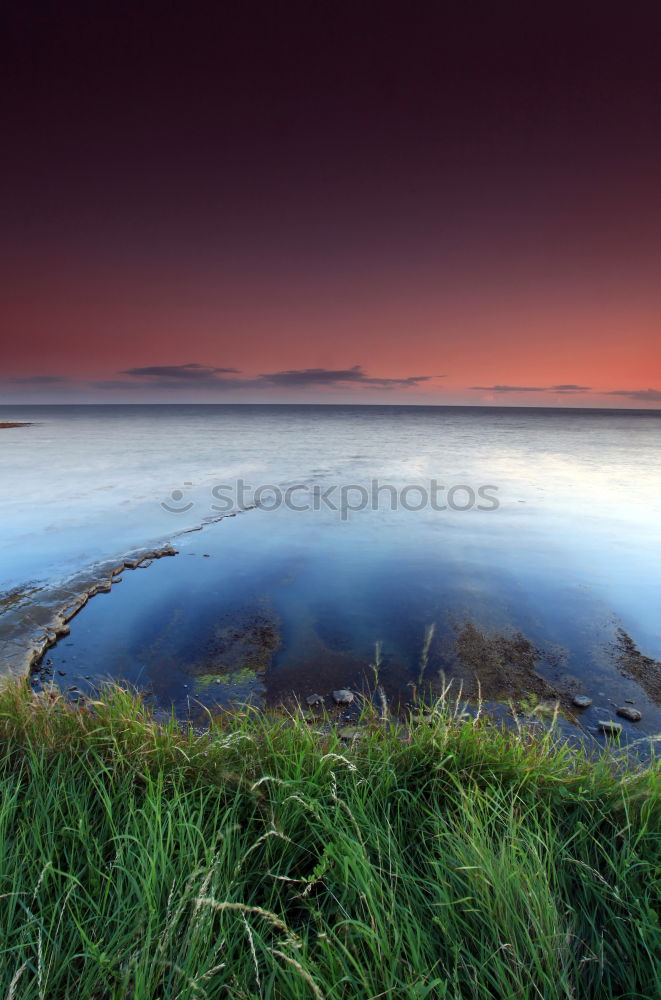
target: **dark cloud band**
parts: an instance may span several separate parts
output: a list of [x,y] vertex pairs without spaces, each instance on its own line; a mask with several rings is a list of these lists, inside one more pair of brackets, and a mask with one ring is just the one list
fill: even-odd
[[562,384],[551,386],[541,387],[504,385],[498,384],[489,386],[473,386],[469,388],[474,391],[486,391],[500,393],[525,393],[529,392],[544,393],[581,393],[591,391],[591,387],[574,384]]

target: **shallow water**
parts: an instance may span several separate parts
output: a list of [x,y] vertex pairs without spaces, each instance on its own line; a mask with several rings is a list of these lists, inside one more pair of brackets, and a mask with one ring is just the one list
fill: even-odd
[[[623,679],[614,643],[621,626],[646,656],[661,658],[660,413],[471,408],[200,406],[176,407],[4,408],[0,418],[34,420],[34,426],[1,431],[3,529],[1,555],[5,589],[41,588],[0,617],[8,652],[36,634],[56,605],[111,559],[174,537],[180,555],[122,575],[110,594],[95,597],[71,623],[71,634],[47,654],[55,681],[81,690],[101,677],[121,677],[152,691],[157,702],[185,712],[192,701],[211,706],[249,698],[268,701],[374,683],[375,642],[381,642],[380,681],[392,699],[405,701],[420,681],[420,659],[428,628],[435,626],[422,685],[437,683],[441,674],[465,680],[454,642],[468,620],[490,636],[521,631],[538,649],[536,668],[552,688],[590,693],[595,703],[584,717],[589,724],[629,698],[644,712],[643,722],[629,728],[640,736],[661,726],[658,710],[635,681]],[[217,485],[233,485],[239,477],[254,486],[302,486],[292,497],[299,506],[314,499],[313,489],[328,490],[338,510],[254,509],[191,533],[180,533],[224,512]],[[441,505],[454,484],[454,510],[410,509],[420,505],[420,490],[410,489],[405,507],[392,511],[390,492],[382,489],[377,509],[341,512],[340,486],[370,487],[373,479],[397,491],[438,480]],[[488,486],[498,505],[480,499],[480,487]],[[350,506],[361,500],[356,488],[346,495]]]

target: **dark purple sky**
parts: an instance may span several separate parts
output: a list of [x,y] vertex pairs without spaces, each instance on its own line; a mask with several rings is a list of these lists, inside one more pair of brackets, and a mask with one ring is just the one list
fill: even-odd
[[0,401],[239,400],[545,403],[549,405],[659,406],[661,402],[661,85],[658,12],[652,5],[606,6],[435,4],[113,4],[13,4],[2,30],[3,177]]

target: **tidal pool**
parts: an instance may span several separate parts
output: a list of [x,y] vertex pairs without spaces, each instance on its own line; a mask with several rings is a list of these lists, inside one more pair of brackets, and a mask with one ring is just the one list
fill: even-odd
[[[122,680],[142,690],[160,710],[200,719],[208,712],[246,703],[265,705],[289,704],[317,693],[331,706],[333,690],[347,687],[370,698],[381,685],[394,712],[418,698],[432,699],[447,681],[474,703],[480,694],[488,703],[514,701],[524,714],[533,715],[558,699],[567,717],[574,715],[590,730],[600,718],[616,718],[615,708],[632,701],[644,715],[636,725],[619,718],[629,739],[660,731],[661,717],[654,688],[657,664],[635,676],[635,647],[626,646],[625,624],[603,598],[580,580],[565,579],[541,560],[525,562],[525,552],[511,552],[508,561],[479,516],[458,535],[452,520],[430,533],[428,524],[418,532],[409,512],[364,512],[345,522],[315,513],[255,509],[179,537],[177,556],[123,572],[109,593],[94,597],[70,623],[71,632],[45,655],[36,683],[55,682],[73,698],[89,695],[103,680]],[[572,707],[573,694],[590,695],[594,704],[582,713]]]

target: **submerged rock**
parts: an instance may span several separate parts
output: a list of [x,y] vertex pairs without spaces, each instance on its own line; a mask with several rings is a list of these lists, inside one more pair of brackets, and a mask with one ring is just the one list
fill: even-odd
[[612,720],[598,720],[597,725],[598,729],[606,735],[611,736],[618,736],[622,731],[622,725]]
[[617,715],[622,717],[631,722],[638,722],[642,719],[642,715],[641,711],[633,707],[627,706],[617,707]]
[[585,695],[575,695],[572,700],[574,706],[582,709],[586,709],[592,705],[592,699]]
[[333,692],[333,697],[337,705],[344,705],[351,704],[354,699],[354,693],[347,689],[340,689]]
[[317,694],[313,694],[306,697],[306,702],[308,706],[315,706],[323,704],[323,696]]

